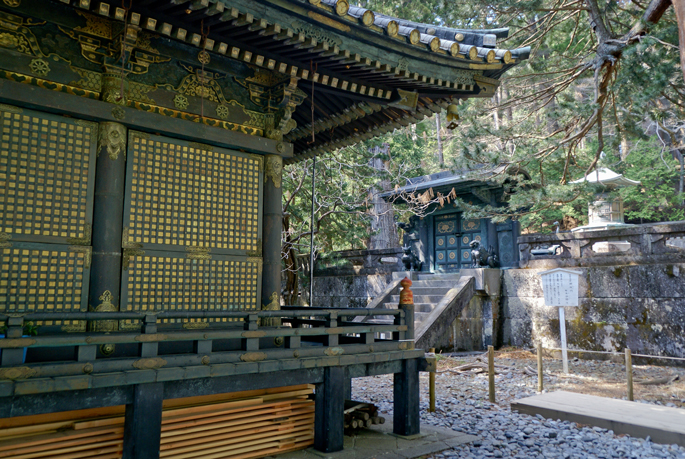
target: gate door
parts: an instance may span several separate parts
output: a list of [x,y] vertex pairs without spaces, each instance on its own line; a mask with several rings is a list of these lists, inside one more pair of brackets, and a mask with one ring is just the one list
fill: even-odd
[[481,241],[481,219],[476,219],[468,220],[463,218],[461,213],[440,215],[435,217],[435,267],[436,271],[455,271],[462,268],[466,268],[470,267],[472,262],[469,245],[471,241],[476,240]]

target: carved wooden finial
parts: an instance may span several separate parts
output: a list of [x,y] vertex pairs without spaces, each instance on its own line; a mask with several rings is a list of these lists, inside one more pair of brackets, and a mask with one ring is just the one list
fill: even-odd
[[400,292],[400,297],[399,304],[402,305],[413,304],[413,293],[410,288],[412,281],[406,276],[400,283],[402,289]]

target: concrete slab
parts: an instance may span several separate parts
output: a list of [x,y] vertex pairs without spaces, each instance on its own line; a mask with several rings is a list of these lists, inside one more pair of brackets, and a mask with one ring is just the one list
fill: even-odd
[[652,442],[685,446],[685,409],[673,408],[568,392],[562,391],[557,391],[517,400],[511,404],[511,409],[525,414],[534,415],[539,414],[547,418],[571,421],[612,430],[617,434],[626,434],[636,437],[645,438],[650,435]]
[[410,438],[392,435],[393,426],[391,422],[381,425],[375,425],[371,428],[361,430],[354,436],[345,436],[344,447],[343,451],[332,453],[321,453],[312,448],[270,457],[265,459],[371,459],[411,459],[446,450],[460,444],[472,442],[480,438],[443,428],[421,425],[421,434]]

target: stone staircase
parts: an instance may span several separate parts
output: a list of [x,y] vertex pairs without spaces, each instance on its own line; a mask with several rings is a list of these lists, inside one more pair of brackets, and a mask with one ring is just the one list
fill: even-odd
[[[411,287],[413,294],[415,310],[415,337],[417,345],[424,342],[423,335],[430,330],[437,319],[445,319],[443,310],[451,307],[460,296],[465,296],[469,298],[462,298],[460,304],[469,301],[473,295],[473,288],[468,291],[464,291],[467,285],[473,286],[472,277],[463,276],[459,273],[439,274],[424,273],[426,274],[418,274],[418,280],[414,280]],[[376,307],[388,309],[398,309],[399,294],[388,295],[388,297]],[[392,316],[376,316],[366,322],[381,324],[391,324],[393,320]],[[450,317],[457,314],[447,313]]]

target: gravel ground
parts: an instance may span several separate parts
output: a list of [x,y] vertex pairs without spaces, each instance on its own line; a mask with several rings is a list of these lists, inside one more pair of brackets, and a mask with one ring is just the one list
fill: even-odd
[[[436,413],[428,413],[428,375],[421,372],[421,422],[479,436],[481,441],[426,457],[432,459],[455,458],[579,458],[670,458],[685,459],[685,448],[674,445],[663,445],[594,427],[519,414],[510,410],[511,400],[536,395],[537,377],[525,375],[523,371],[526,366],[537,370],[535,356],[525,351],[498,353],[495,364],[500,365],[496,379],[496,404],[488,403],[488,379],[486,374],[457,374],[448,370],[460,365],[486,361],[483,355],[458,356],[443,358],[438,363],[439,372],[436,376]],[[565,390],[616,398],[625,398],[625,368],[621,363],[589,361],[571,361],[569,376],[562,373],[560,360],[545,359],[545,390]],[[640,402],[679,407],[685,407],[685,368],[646,366],[634,366],[635,380],[650,380],[678,375],[679,379],[667,385],[635,385],[635,399]],[[392,418],[392,375],[353,379],[353,399],[374,402],[385,417]]]

